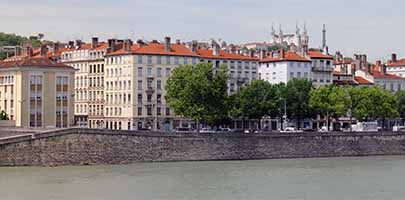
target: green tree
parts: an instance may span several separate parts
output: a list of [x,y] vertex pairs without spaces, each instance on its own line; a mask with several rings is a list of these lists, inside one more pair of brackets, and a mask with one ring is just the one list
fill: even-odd
[[3,109],[0,113],[0,120],[9,120],[9,118],[7,114]]
[[[279,99],[277,95],[278,91],[276,86],[272,85],[266,81],[260,80],[256,80],[249,85],[241,89],[237,94],[233,96],[235,98],[234,102],[235,104],[233,107],[234,116],[250,119],[259,120],[266,116],[273,116],[277,115],[279,106]],[[261,128],[259,125],[259,129]]]
[[399,115],[400,116],[402,120],[402,124],[404,124],[405,122],[405,90],[401,90],[396,93],[396,97],[398,102],[398,108],[397,108]]
[[324,86],[316,89],[311,90],[309,104],[313,108],[315,112],[319,114],[327,120],[327,125],[328,131],[330,126],[330,119],[333,117],[338,117],[342,116],[346,114],[348,110],[348,106],[350,102],[350,97],[343,88],[333,85],[328,86]]
[[285,87],[281,92],[281,98],[286,99],[288,117],[291,118],[296,119],[297,124],[297,128],[300,128],[300,124],[301,120],[306,118],[311,117],[311,109],[309,105],[310,92],[313,87],[312,82],[304,79],[292,79],[287,83]]
[[172,74],[168,80],[166,86],[167,93],[165,97],[169,105],[174,109],[175,113],[195,120],[197,124],[197,131],[199,131],[199,125],[202,120],[212,124],[227,117],[228,116],[227,75],[226,69],[223,65],[216,72],[213,68],[211,64],[203,63],[195,65],[188,65],[180,66],[174,69]]
[[397,118],[399,115],[397,108],[398,104],[397,98],[390,92],[381,88],[376,86],[377,87],[364,87],[360,89],[358,96],[358,104],[354,110],[354,114],[357,119],[361,121],[364,121],[381,119],[384,121],[387,119]]

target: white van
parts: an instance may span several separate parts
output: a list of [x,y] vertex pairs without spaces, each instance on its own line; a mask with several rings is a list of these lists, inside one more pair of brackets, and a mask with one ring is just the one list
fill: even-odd
[[375,120],[374,122],[358,122],[357,124],[353,125],[352,126],[352,131],[355,132],[378,132],[379,130],[378,124]]

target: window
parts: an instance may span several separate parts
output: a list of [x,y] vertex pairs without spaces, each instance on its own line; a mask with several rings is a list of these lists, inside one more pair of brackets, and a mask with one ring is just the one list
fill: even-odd
[[294,72],[290,72],[290,78],[293,78],[294,76]]
[[197,59],[196,58],[192,58],[192,63],[194,66],[197,62]]
[[161,80],[157,80],[157,90],[161,90]]
[[143,100],[142,94],[138,94],[138,101],[137,99],[138,103],[138,104],[142,104],[142,100],[143,102],[142,98]]
[[147,69],[147,76],[150,76],[148,77],[152,76],[152,69],[153,68],[149,67]]
[[138,55],[137,59],[138,57],[138,63],[141,64],[142,62],[142,55]]
[[171,73],[171,72],[170,68],[166,68],[166,75],[165,73],[166,77],[169,77]]
[[179,57],[175,56],[177,57],[174,57],[175,61],[175,65],[179,65]]
[[148,58],[147,62],[150,66],[152,63],[152,56],[150,55],[148,55],[147,60]]
[[142,67],[138,67],[138,77],[142,77],[142,69],[143,71]]
[[170,108],[166,108],[166,116],[170,116]]
[[137,112],[140,117],[142,114],[142,107],[138,107]]
[[149,106],[147,108],[147,115],[150,116],[152,115],[152,108],[153,107]]
[[161,75],[161,68],[157,68],[157,77],[161,77],[162,73]]
[[143,86],[142,87],[142,83],[143,85],[142,80],[138,80],[138,90],[142,90]]
[[150,103],[152,102],[152,96],[153,95],[149,94],[147,96],[147,102]]
[[157,64],[162,64],[162,57],[161,56],[157,56]]
[[184,58],[183,64],[186,65],[188,64],[188,59],[189,58],[185,57]]
[[161,107],[157,107],[157,115],[160,116],[161,116]]
[[166,56],[166,64],[169,65],[171,64],[171,57],[170,56]]
[[161,104],[161,94],[157,94],[157,103],[160,104]]

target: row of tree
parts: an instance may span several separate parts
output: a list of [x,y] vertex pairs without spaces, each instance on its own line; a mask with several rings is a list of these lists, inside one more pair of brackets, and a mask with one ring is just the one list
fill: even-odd
[[264,117],[282,117],[286,114],[289,119],[295,119],[299,128],[301,120],[320,116],[329,123],[331,119],[343,116],[354,117],[360,121],[364,121],[380,119],[405,118],[405,91],[401,91],[395,94],[377,87],[344,87],[333,85],[318,88],[314,88],[311,82],[303,79],[294,79],[285,84],[271,84],[262,80],[257,80],[242,88],[236,93],[230,96],[227,95],[227,71],[224,66],[214,70],[211,64],[203,63],[195,65],[187,65],[176,68],[167,82],[166,87],[167,92],[166,99],[168,103],[177,114],[194,119],[198,125],[203,121],[210,124],[215,125],[233,118],[250,119],[260,120]]

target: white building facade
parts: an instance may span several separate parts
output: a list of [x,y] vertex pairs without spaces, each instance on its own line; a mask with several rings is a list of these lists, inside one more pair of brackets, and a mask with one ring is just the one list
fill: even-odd
[[278,55],[274,55],[274,54],[269,57],[260,60],[258,71],[260,79],[267,81],[273,84],[286,83],[291,80],[295,78],[300,79],[305,79],[310,80],[312,76],[311,71],[311,60],[308,59],[301,56],[296,53],[292,52],[285,52],[281,51]]

